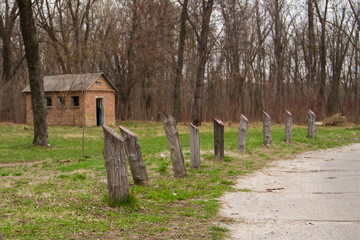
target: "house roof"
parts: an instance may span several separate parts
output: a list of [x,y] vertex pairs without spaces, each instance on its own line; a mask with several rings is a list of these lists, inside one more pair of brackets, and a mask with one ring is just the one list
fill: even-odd
[[[44,82],[44,92],[56,92],[77,91],[84,91],[88,90],[99,77],[103,76],[110,85],[117,91],[119,91],[112,82],[102,73],[88,73],[84,74],[70,74],[58,75],[44,76],[43,80]],[[31,92],[30,85],[27,85],[23,92]]]

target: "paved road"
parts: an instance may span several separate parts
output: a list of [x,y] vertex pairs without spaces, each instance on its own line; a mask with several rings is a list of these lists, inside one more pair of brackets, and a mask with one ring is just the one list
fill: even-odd
[[236,187],[240,189],[250,189],[252,192],[243,192],[227,193],[222,197],[223,207],[220,211],[221,215],[233,218],[236,222],[228,226],[231,231],[231,239],[305,239],[332,239],[360,240],[360,143],[342,148],[310,152],[300,155],[295,158],[276,162],[274,167],[240,178]]

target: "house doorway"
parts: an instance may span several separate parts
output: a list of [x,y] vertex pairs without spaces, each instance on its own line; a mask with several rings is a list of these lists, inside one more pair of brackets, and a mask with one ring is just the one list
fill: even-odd
[[103,124],[103,99],[101,98],[97,98],[96,101],[96,125],[98,126],[102,126]]

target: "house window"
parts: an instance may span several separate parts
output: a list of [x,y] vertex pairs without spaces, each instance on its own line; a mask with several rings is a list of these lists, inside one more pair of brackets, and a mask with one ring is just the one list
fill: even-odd
[[79,106],[79,96],[72,96],[72,106]]
[[48,107],[52,107],[52,97],[46,97],[45,100],[45,106]]
[[101,85],[101,81],[96,81],[96,85]]
[[57,99],[57,106],[60,107],[64,107],[65,105],[65,98],[62,96],[58,96]]

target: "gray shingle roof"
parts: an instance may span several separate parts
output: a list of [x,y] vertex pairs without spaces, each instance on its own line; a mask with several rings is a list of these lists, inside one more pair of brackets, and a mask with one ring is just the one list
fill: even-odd
[[[43,80],[44,82],[44,92],[71,91],[85,91],[90,88],[95,81],[102,75],[117,92],[118,90],[110,80],[102,73],[88,73],[84,74],[70,74],[58,75],[44,76]],[[22,92],[30,92],[30,84]]]

